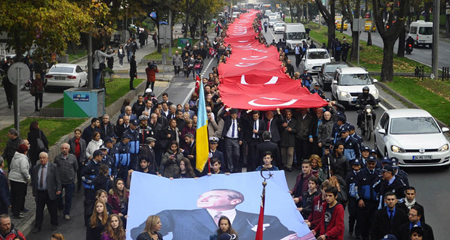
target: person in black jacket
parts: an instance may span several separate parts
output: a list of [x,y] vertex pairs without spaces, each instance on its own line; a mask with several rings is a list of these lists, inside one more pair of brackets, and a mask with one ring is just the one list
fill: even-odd
[[44,133],[40,130],[39,125],[37,121],[33,121],[30,125],[30,130],[27,138],[30,144],[29,157],[30,160],[33,167],[34,167],[39,159],[39,156],[40,152],[44,151],[43,149],[39,149],[37,141],[39,140],[37,139],[41,139],[47,151],[48,151],[48,141]]
[[102,122],[101,122],[99,127],[100,129],[101,139],[104,140],[105,140],[106,137],[110,135],[110,134],[115,132],[115,126],[110,122],[110,118],[109,115],[105,114],[102,117]]
[[394,192],[397,197],[397,199],[401,199],[405,197],[405,185],[400,179],[395,176],[394,177],[394,172],[392,166],[388,165],[386,165],[385,167],[384,165],[382,172],[383,179],[375,188],[375,189],[379,194],[380,202],[384,201],[383,197],[389,192]]
[[135,89],[133,85],[134,78],[137,78],[137,64],[135,59],[135,55],[133,54],[130,61],[130,90],[135,90]]
[[86,229],[86,240],[97,240],[101,239],[101,235],[104,230],[107,221],[108,215],[107,208],[104,202],[100,200],[97,200],[93,206],[94,207],[92,216],[90,217],[89,224]]
[[[266,129],[264,121],[260,119],[260,111],[254,111],[248,110],[247,113],[241,116],[242,122],[244,124],[243,133],[244,140],[247,144],[248,148],[248,158],[247,162],[249,163],[247,167],[247,171],[252,171],[256,169],[256,167],[260,165],[261,159],[262,158],[258,158],[256,147],[258,144],[262,142],[262,134]],[[248,115],[251,111],[252,118],[250,119]]]
[[406,197],[403,200],[403,202],[397,204],[397,207],[403,209],[407,214],[411,208],[415,206],[418,208],[419,213],[421,216],[420,220],[422,221],[420,222],[425,222],[425,215],[423,206],[416,201],[416,190],[414,187],[410,186],[406,188],[405,193]]
[[[224,124],[222,133],[222,137],[225,139],[225,144],[227,163],[227,167],[230,172],[241,172],[241,163],[239,162],[240,156],[240,145],[242,145],[242,134],[240,124],[241,120],[237,117],[238,115],[238,110],[234,108],[233,109],[229,108],[225,109],[222,108],[219,112],[219,117],[224,120]],[[225,116],[226,112],[230,112],[230,115]]]
[[277,144],[271,141],[271,135],[269,131],[264,131],[262,135],[263,141],[256,146],[257,160],[257,161],[259,161],[254,163],[259,163],[258,166],[261,165],[262,160],[264,156],[265,156],[267,151],[271,152],[274,160],[275,160],[276,166],[280,169],[284,168],[281,161],[281,157],[278,146]]
[[400,230],[400,238],[397,239],[400,240],[410,240],[410,236],[412,232],[413,228],[419,228],[422,230],[421,234],[423,238],[423,240],[434,240],[434,236],[432,228],[429,225],[422,221],[422,216],[420,212],[422,211],[422,208],[418,206],[412,206],[410,210],[408,215],[409,221],[401,226],[399,232]]
[[398,200],[395,193],[391,192],[387,192],[384,197],[384,202],[387,206],[382,208],[376,212],[372,227],[371,235],[371,239],[381,239],[387,234],[391,234],[395,235],[400,240],[400,226],[408,222],[408,217],[406,213],[402,210],[396,207]]

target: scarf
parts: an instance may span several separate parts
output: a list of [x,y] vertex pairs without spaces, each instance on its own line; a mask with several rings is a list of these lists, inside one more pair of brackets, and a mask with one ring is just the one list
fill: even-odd
[[80,139],[75,139],[75,155],[77,159],[79,159],[81,150]]
[[412,202],[408,202],[407,198],[405,196],[404,200],[405,204],[408,209],[411,209],[412,206],[415,205],[416,202],[415,197]]

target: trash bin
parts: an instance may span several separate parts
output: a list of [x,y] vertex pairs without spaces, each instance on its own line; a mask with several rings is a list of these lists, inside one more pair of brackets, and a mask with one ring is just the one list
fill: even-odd
[[71,88],[64,91],[64,117],[78,117],[82,118],[87,117],[97,117],[102,116],[105,112],[105,97],[103,89],[97,89],[75,88]]
[[177,47],[181,48],[181,49],[185,47],[187,43],[188,41],[192,47],[192,39],[190,38],[178,38]]

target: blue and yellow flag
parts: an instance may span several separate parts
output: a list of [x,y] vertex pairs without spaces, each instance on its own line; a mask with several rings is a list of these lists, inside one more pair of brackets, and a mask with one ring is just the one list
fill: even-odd
[[204,170],[205,165],[208,161],[209,153],[208,134],[207,127],[207,115],[205,103],[205,99],[203,86],[201,83],[199,86],[199,94],[198,113],[198,117],[196,133],[196,169],[201,172]]

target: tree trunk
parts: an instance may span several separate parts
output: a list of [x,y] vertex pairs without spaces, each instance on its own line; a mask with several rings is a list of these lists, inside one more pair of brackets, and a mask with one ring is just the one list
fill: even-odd
[[297,3],[296,5],[297,11],[297,23],[300,23],[301,13],[302,15],[302,9],[301,11],[302,7],[301,8],[300,4]]
[[384,44],[383,55],[383,60],[381,72],[381,81],[386,82],[391,82],[393,79],[393,70],[394,72],[393,63],[393,52],[394,48],[395,40],[391,39],[383,39]]
[[372,46],[372,44],[371,31],[368,31],[368,37],[367,46]]
[[292,7],[293,6],[289,5],[289,10],[291,18],[291,23],[295,22],[293,21],[294,15],[293,14]]
[[398,48],[397,55],[400,57],[404,57],[405,49],[405,27],[403,27],[399,36],[398,41],[399,45],[398,43]]
[[359,42],[359,38],[358,33],[357,31],[353,31],[352,34],[352,38],[351,55],[351,61],[357,61],[358,54]]
[[189,0],[186,0],[186,14],[185,27],[184,38],[187,38],[187,36],[189,28],[189,21],[190,15],[189,4]]
[[328,43],[327,45],[329,50],[331,47],[331,43],[335,38],[335,22],[334,24],[335,18],[335,0],[331,0],[329,1],[330,7],[330,18],[329,18],[327,23],[328,25]]

